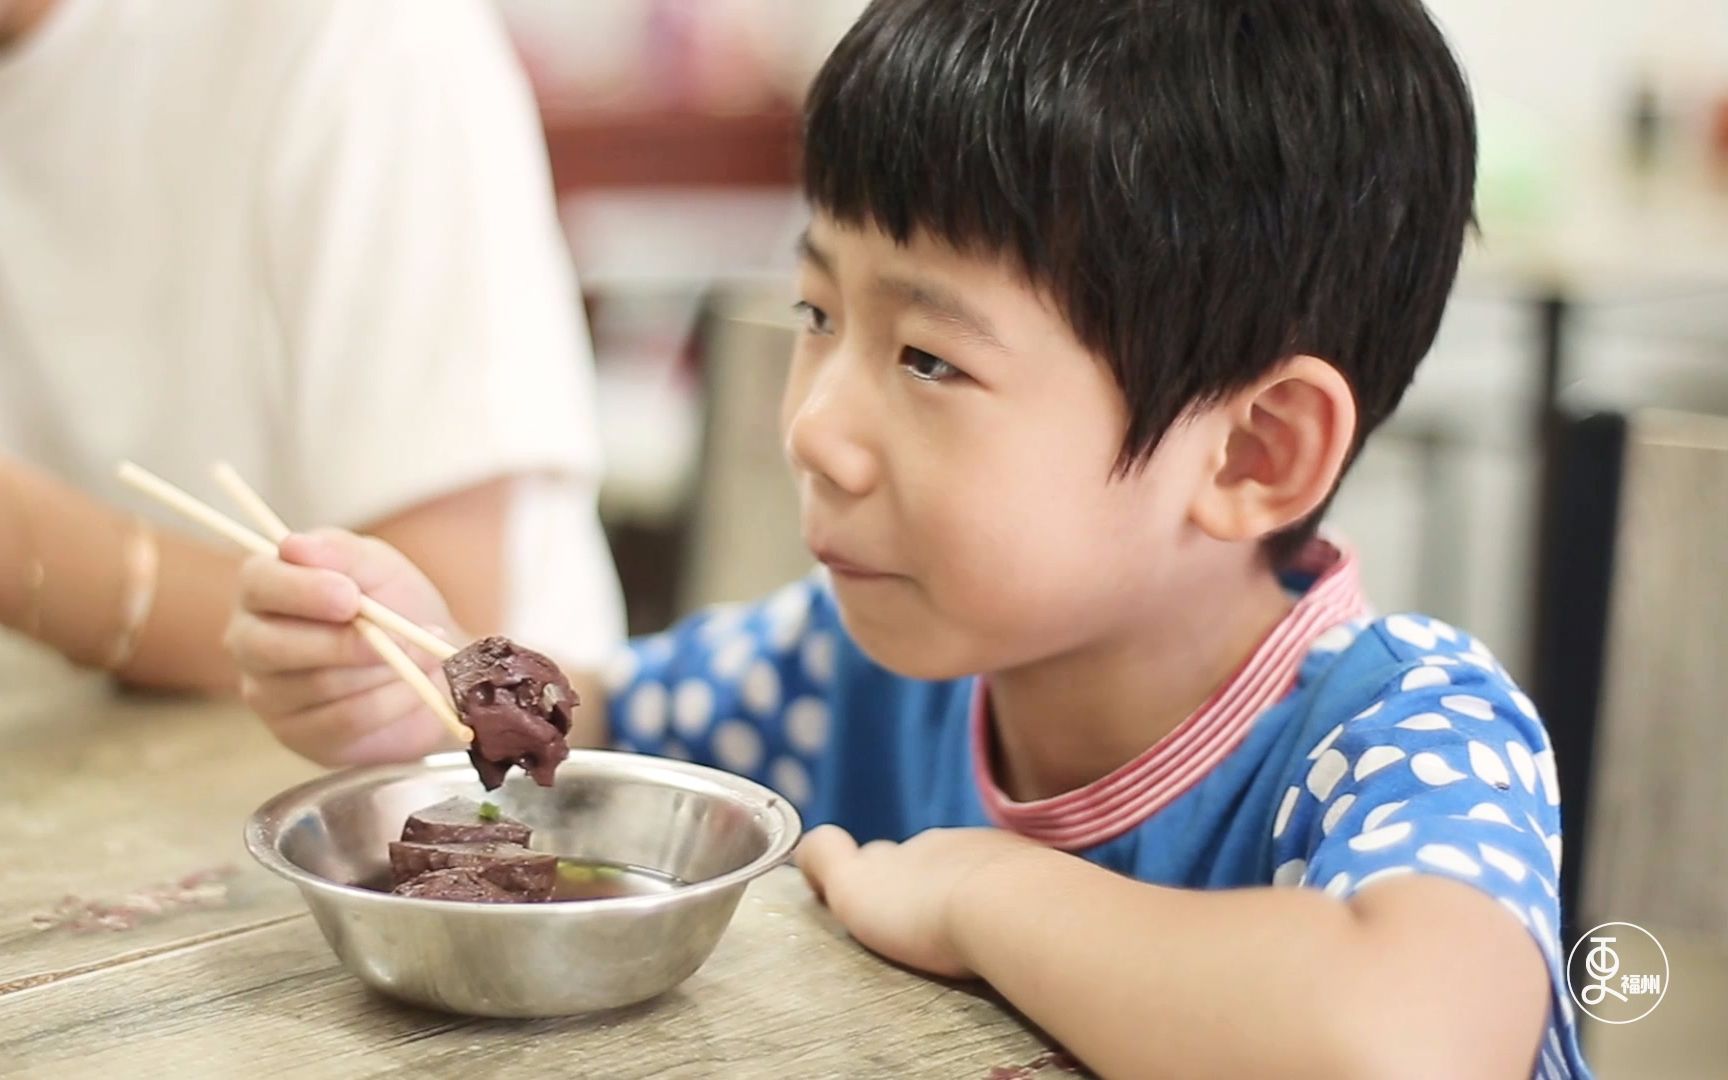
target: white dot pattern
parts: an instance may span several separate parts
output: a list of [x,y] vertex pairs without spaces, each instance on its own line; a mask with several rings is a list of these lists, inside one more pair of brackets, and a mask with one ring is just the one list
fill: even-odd
[[1507,755],[1520,782],[1527,793],[1534,793],[1536,780],[1536,766],[1531,752],[1523,743],[1514,741],[1505,743]]
[[829,725],[829,709],[820,697],[805,696],[792,703],[786,711],[786,731],[789,742],[800,753],[808,757],[815,757],[821,754],[827,744]]
[[1417,714],[1399,722],[1396,726],[1400,729],[1414,731],[1437,731],[1450,729],[1453,725],[1443,714],[1431,712]]
[[1555,761],[1552,750],[1545,749],[1533,755],[1537,770],[1542,782],[1543,797],[1549,806],[1554,807],[1559,805],[1559,789]]
[[1355,779],[1360,781],[1383,769],[1403,760],[1407,755],[1400,747],[1387,745],[1379,745],[1367,749],[1357,759],[1353,774]]
[[1513,823],[1504,808],[1494,803],[1481,803],[1471,808],[1466,816],[1472,819],[1489,821],[1509,826]]
[[1482,742],[1473,740],[1469,743],[1468,752],[1472,769],[1479,778],[1495,787],[1503,789],[1508,788],[1511,782],[1510,775],[1504,761],[1497,753]]
[[1510,877],[1514,882],[1522,882],[1529,871],[1524,863],[1508,853],[1486,843],[1478,843],[1478,850],[1484,862]]
[[802,667],[808,678],[819,688],[826,689],[834,678],[836,657],[836,641],[833,632],[818,631],[809,635],[802,648]]
[[1424,751],[1411,758],[1411,769],[1416,778],[1424,783],[1434,787],[1445,786],[1466,778],[1465,774],[1452,766],[1445,756],[1434,752]]
[[1416,856],[1419,861],[1434,867],[1468,877],[1479,877],[1482,871],[1480,864],[1452,844],[1427,844],[1418,849]]
[[811,595],[809,586],[801,582],[786,587],[772,597],[767,606],[770,643],[777,652],[784,652],[799,643],[803,637],[810,617]]
[[1494,713],[1492,705],[1481,697],[1470,695],[1449,695],[1441,699],[1441,705],[1446,709],[1463,716],[1485,721],[1493,719]]
[[737,773],[747,775],[755,773],[761,766],[764,752],[763,741],[760,733],[754,726],[739,720],[727,720],[716,729],[713,740],[715,757],[720,766]]
[[1431,652],[1439,642],[1439,636],[1426,624],[1416,617],[1407,615],[1394,615],[1386,620],[1385,627],[1390,635],[1425,652]]
[[713,717],[714,695],[710,684],[702,680],[692,679],[680,683],[673,697],[673,727],[682,737],[692,740],[700,738],[707,730]]
[[1349,842],[1350,849],[1359,852],[1370,852],[1383,850],[1406,841],[1414,833],[1414,826],[1408,822],[1399,822],[1353,837]]
[[626,647],[618,649],[609,659],[602,672],[602,683],[609,694],[615,695],[621,692],[634,679],[639,667],[639,662],[635,650]]
[[770,769],[768,778],[770,786],[798,807],[803,808],[809,804],[812,793],[812,785],[808,768],[797,759],[789,756],[776,759]]
[[1310,760],[1318,760],[1331,746],[1336,739],[1343,733],[1344,725],[1340,724],[1334,727],[1316,746],[1308,755]]
[[1329,835],[1334,829],[1342,818],[1349,812],[1356,800],[1356,796],[1352,794],[1346,794],[1335,800],[1327,810],[1322,820],[1322,832]]
[[1451,684],[1451,678],[1442,666],[1424,665],[1413,670],[1403,677],[1401,688],[1406,691],[1411,691],[1434,687],[1447,686]]
[[1314,652],[1340,652],[1350,646],[1359,632],[1358,628],[1346,623],[1332,628],[1320,636],[1311,647]]
[[667,696],[664,688],[656,683],[642,687],[629,702],[627,714],[630,733],[646,742],[656,740],[665,733],[667,722]]
[[822,811],[817,765],[834,750],[834,720],[828,697],[836,680],[842,630],[830,591],[816,576],[779,591],[759,605],[728,605],[696,614],[670,631],[634,641],[610,660],[603,673],[610,700],[615,743],[619,748],[713,765],[766,782],[807,814]]
[[711,666],[714,676],[723,680],[737,680],[748,669],[757,651],[756,643],[747,636],[739,636],[728,641],[715,652]]
[[1315,798],[1323,801],[1329,798],[1338,783],[1349,769],[1348,759],[1336,749],[1328,749],[1315,763],[1308,774],[1307,787]]
[[1380,804],[1366,814],[1362,824],[1363,831],[1368,832],[1377,829],[1390,817],[1406,805],[1405,801],[1399,800]]
[[742,605],[732,604],[711,610],[703,617],[698,630],[702,643],[710,647],[714,647],[743,631],[747,613]]
[[758,660],[750,668],[745,677],[742,693],[743,700],[747,708],[758,716],[766,716],[778,709],[781,698],[781,682],[777,669],[766,660]]
[[1292,785],[1285,793],[1280,806],[1274,826],[1273,834],[1276,839],[1282,837],[1286,830],[1292,813],[1301,795],[1301,789]]

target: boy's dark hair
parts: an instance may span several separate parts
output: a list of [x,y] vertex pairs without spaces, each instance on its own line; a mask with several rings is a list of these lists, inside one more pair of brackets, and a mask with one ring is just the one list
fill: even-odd
[[[1418,0],[875,0],[830,56],[811,88],[805,115],[805,186],[812,204],[849,225],[873,224],[903,243],[920,230],[969,254],[1005,257],[1054,301],[1082,342],[1109,362],[1129,404],[1130,422],[1119,468],[1142,464],[1181,415],[1248,385],[1290,356],[1310,354],[1334,363],[1352,385],[1360,415],[1356,447],[1396,406],[1436,333],[1472,218],[1476,144],[1470,92],[1441,34]],[[1280,565],[1314,533],[1320,513],[1268,540],[1269,555]]]

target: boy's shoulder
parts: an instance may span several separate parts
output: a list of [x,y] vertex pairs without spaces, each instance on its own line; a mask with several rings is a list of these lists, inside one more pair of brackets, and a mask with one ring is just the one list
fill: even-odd
[[[1321,737],[1345,722],[1380,719],[1379,727],[1395,716],[1403,731],[1450,730],[1454,720],[1469,720],[1484,725],[1503,723],[1539,736],[1542,728],[1535,704],[1489,648],[1481,640],[1441,620],[1417,613],[1402,613],[1357,621],[1337,628],[1316,642],[1301,679],[1309,701],[1305,711],[1312,725],[1322,725]],[[1440,715],[1406,724],[1415,715],[1438,710]]]
[[1493,900],[1528,931],[1548,962],[1552,996],[1544,1058],[1581,1065],[1560,947],[1559,876],[1562,858],[1560,798],[1552,751],[1533,702],[1482,642],[1440,620],[1409,612],[1352,624],[1319,641],[1305,668],[1296,700],[1304,710],[1268,782],[1274,796],[1267,873],[1274,885],[1305,885],[1342,899],[1406,874],[1437,876],[1470,886]]
[[[1533,702],[1482,642],[1443,621],[1406,612],[1353,624],[1345,635],[1317,645],[1304,676],[1297,729],[1280,762],[1283,795],[1274,820],[1273,843],[1286,859],[1300,855],[1312,866],[1314,849],[1339,844],[1364,857],[1434,832],[1436,827],[1416,824],[1423,819],[1446,819],[1442,832],[1467,833],[1463,821],[1521,832],[1550,882],[1559,863],[1559,793],[1553,753]],[[1454,857],[1449,847],[1443,856],[1464,867],[1480,862],[1480,856]],[[1505,849],[1507,832],[1497,839]]]
[[[1373,805],[1409,802],[1411,814],[1424,808],[1448,814],[1478,813],[1530,825],[1544,841],[1558,833],[1559,790],[1553,752],[1534,703],[1481,640],[1440,620],[1413,612],[1355,621],[1317,643],[1306,664],[1295,700],[1298,714],[1274,768],[1281,773],[1285,794],[1275,820],[1275,839],[1311,823],[1314,840]],[[1368,816],[1369,831],[1385,817]],[[1487,802],[1516,813],[1498,813]]]

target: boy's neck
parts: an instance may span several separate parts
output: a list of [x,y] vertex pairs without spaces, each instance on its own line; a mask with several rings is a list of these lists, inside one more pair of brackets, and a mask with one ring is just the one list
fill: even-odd
[[1128,633],[1081,651],[990,676],[990,703],[996,747],[996,778],[1004,793],[1016,801],[1034,801],[1086,786],[1134,759],[1177,727],[1229,679],[1294,605],[1274,573],[1256,558],[1232,569],[1226,576],[1194,575],[1203,584],[1188,595],[1174,597]]

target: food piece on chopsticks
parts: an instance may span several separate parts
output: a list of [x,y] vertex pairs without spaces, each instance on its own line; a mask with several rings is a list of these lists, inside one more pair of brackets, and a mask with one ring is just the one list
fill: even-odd
[[432,871],[396,886],[391,891],[396,895],[415,898],[488,903],[511,903],[523,901],[524,897],[503,888],[487,878],[478,867],[460,867]]
[[571,725],[571,711],[580,701],[565,675],[550,659],[498,635],[474,641],[444,661],[443,666],[461,721],[475,732],[467,753],[487,790],[498,788],[512,766],[519,766],[543,786],[551,786],[555,770],[568,754],[566,737]]
[[527,845],[532,832],[527,825],[503,815],[493,803],[478,803],[462,797],[453,797],[409,815],[400,839],[412,842],[438,844],[492,842]]
[[471,868],[520,900],[536,901],[550,899],[557,876],[557,856],[534,851],[517,844],[491,843],[431,844],[396,841],[388,845],[393,882],[398,888],[427,873],[448,869]]

